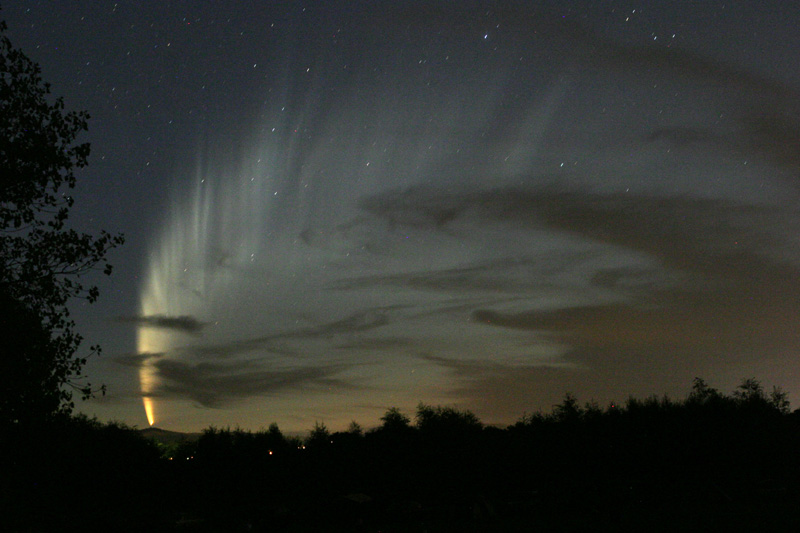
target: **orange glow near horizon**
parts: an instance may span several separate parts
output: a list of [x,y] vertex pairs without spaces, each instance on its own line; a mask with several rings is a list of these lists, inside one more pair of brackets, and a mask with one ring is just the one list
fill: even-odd
[[[157,379],[153,356],[147,356],[143,362],[139,370],[139,376],[143,405],[149,425],[153,426],[155,422],[155,402],[153,396],[156,386]],[[139,328],[138,335],[138,348],[139,353],[146,356],[153,353],[158,353],[167,345],[163,334],[160,332],[149,331],[145,328]]]
[[143,403],[147,419],[150,426],[153,426],[155,421],[152,401],[150,397],[143,397]]

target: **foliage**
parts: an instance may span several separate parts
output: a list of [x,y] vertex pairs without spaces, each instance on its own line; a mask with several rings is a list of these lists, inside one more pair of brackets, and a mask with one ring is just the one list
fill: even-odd
[[401,412],[399,408],[391,406],[381,418],[382,424],[381,429],[389,432],[404,431],[410,427],[410,418]]
[[688,403],[697,403],[701,404],[714,401],[718,401],[723,398],[723,395],[716,389],[709,386],[702,378],[696,377],[693,382],[692,391],[688,398]]
[[[595,402],[581,405],[571,393],[549,413],[529,416],[507,429],[484,427],[473,413],[454,408],[419,404],[415,426],[394,407],[385,419],[399,421],[401,430],[346,431],[331,433],[323,423],[316,423],[310,433],[319,445],[302,446],[299,441],[284,437],[276,423],[256,433],[238,429],[207,428],[196,442],[187,442],[166,457],[127,428],[82,418],[53,417],[34,432],[14,426],[15,446],[7,447],[0,432],[0,449],[17,450],[0,457],[0,511],[9,530],[63,531],[63,516],[93,500],[104,504],[86,514],[93,530],[180,530],[225,531],[528,531],[594,531],[797,530],[800,524],[797,500],[800,495],[800,411],[788,412],[788,402],[776,400],[751,378],[727,395],[699,380],[684,400],[652,395],[601,408]],[[83,490],[63,494],[63,480],[100,478],[104,480]],[[108,498],[108,494],[126,494],[126,498]]]
[[[609,530],[618,531],[752,529],[787,525],[786,519],[798,519],[791,525],[800,526],[796,500],[800,493],[800,460],[795,452],[800,444],[800,411],[790,414],[786,403],[776,402],[756,380],[745,380],[733,393],[721,393],[699,379],[685,400],[653,395],[602,408],[594,402],[582,404],[570,393],[547,414],[530,415],[507,429],[484,427],[473,413],[452,407],[419,404],[413,426],[397,407],[387,410],[378,428],[359,435],[355,424],[348,430],[331,434],[325,424],[315,423],[305,446],[288,446],[282,453],[268,454],[275,447],[242,430],[213,430],[215,452],[198,452],[199,461],[169,462],[180,479],[184,479],[185,503],[214,530],[232,529],[231,520],[243,518],[239,529],[310,531],[388,530],[393,531],[526,531],[534,524],[541,530],[576,531]],[[798,527],[770,527],[777,530],[794,530]]]
[[352,435],[359,436],[363,436],[363,429],[357,421],[353,420],[348,426],[347,433]]
[[312,429],[310,430],[308,438],[306,440],[306,445],[310,447],[318,447],[325,446],[330,443],[330,432],[325,424],[317,421]]
[[277,440],[283,440],[283,434],[279,427],[277,423],[274,422],[269,425],[267,432],[267,435],[271,438]]
[[0,292],[0,336],[3,340],[4,357],[0,357],[0,375],[5,376],[3,393],[0,397],[0,412],[4,420],[41,419],[58,409],[60,401],[59,382],[52,368],[52,361],[50,355],[56,348],[49,332],[42,326],[41,321],[36,314],[6,294]]
[[790,403],[788,399],[788,393],[780,388],[778,387],[774,387],[770,394],[769,401],[770,405],[782,414],[788,414],[790,411]]
[[469,411],[446,406],[432,406],[421,403],[417,407],[416,420],[416,425],[422,434],[432,435],[438,437],[460,438],[472,433],[479,432],[482,428],[482,424],[476,415]]
[[[16,349],[5,354],[4,377],[6,382],[18,381],[29,386],[23,395],[24,401],[12,407],[13,398],[3,400],[2,421],[17,422],[26,416],[26,408],[37,391],[44,395],[39,407],[46,405],[52,412],[54,395],[58,397],[55,407],[68,411],[72,409],[72,390],[78,390],[85,398],[92,394],[91,384],[82,382],[82,368],[87,358],[77,355],[82,338],[76,331],[66,304],[75,297],[94,302],[99,294],[96,286],[84,285],[83,276],[96,269],[111,274],[111,266],[104,260],[108,251],[123,243],[123,237],[102,231],[98,237],[78,232],[66,225],[74,199],[66,192],[76,185],[75,171],[86,166],[90,150],[89,143],[75,144],[76,137],[87,128],[88,113],[66,111],[63,99],[50,97],[50,86],[41,79],[39,66],[13,46],[5,34],[6,24],[0,21],[0,297],[5,315],[16,309],[25,314],[24,330],[30,342],[24,350]],[[50,335],[49,343],[41,341],[42,331]],[[93,345],[88,354],[99,352],[99,347]]]
[[583,415],[584,411],[579,404],[578,399],[570,392],[566,393],[562,402],[554,407],[552,416],[558,421],[562,422],[566,422],[580,419]]
[[0,447],[3,451],[0,463],[0,514],[3,518],[2,531],[123,531],[168,530],[171,509],[163,507],[165,480],[162,476],[162,462],[157,445],[134,429],[116,422],[104,423],[82,416],[68,416],[57,413],[46,420],[8,427],[8,431],[0,436]]

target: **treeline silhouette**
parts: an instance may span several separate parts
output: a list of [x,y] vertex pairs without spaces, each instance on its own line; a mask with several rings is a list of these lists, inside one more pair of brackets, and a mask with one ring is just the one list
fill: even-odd
[[697,378],[689,395],[683,401],[654,396],[601,407],[594,403],[582,404],[569,393],[551,412],[526,415],[505,429],[483,425],[473,413],[457,408],[419,404],[413,421],[396,407],[386,411],[378,427],[365,431],[355,422],[346,431],[332,432],[317,422],[306,438],[288,437],[273,423],[266,431],[208,428],[195,440],[166,444],[147,439],[138,432],[118,424],[102,424],[83,418],[57,419],[42,427],[12,432],[13,454],[4,454],[2,468],[11,474],[1,482],[7,527],[20,531],[61,531],[74,529],[209,531],[691,531],[793,529],[800,524],[800,410],[791,412],[785,393],[777,389],[767,394],[757,380],[747,379],[732,394],[723,394]]

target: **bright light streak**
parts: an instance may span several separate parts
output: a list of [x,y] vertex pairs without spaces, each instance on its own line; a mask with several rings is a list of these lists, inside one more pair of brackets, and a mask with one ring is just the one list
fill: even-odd
[[[461,150],[450,147],[481,145],[480,132],[491,126],[504,95],[494,80],[465,92],[460,84],[453,84],[454,93],[443,88],[431,101],[412,98],[399,107],[383,105],[386,94],[407,94],[393,85],[353,108],[345,97],[342,108],[313,105],[324,90],[316,85],[306,97],[309,106],[289,112],[283,107],[268,119],[270,134],[255,138],[250,149],[242,149],[237,142],[221,141],[200,148],[194,174],[178,181],[158,233],[149,244],[140,297],[141,317],[190,317],[203,325],[202,332],[143,322],[138,331],[140,393],[149,424],[154,424],[162,397],[181,394],[180,388],[159,381],[170,363],[180,362],[191,367],[209,356],[194,348],[215,342],[223,344],[260,333],[298,326],[293,316],[327,316],[325,309],[345,309],[368,305],[354,296],[321,292],[327,281],[340,279],[348,267],[360,277],[381,265],[385,257],[397,251],[397,265],[415,272],[426,252],[422,250],[409,260],[390,245],[370,256],[371,242],[383,242],[384,223],[367,224],[357,199],[413,185],[441,172]],[[525,174],[569,90],[570,80],[553,82],[542,98],[532,100],[523,120],[496,145],[496,154],[475,154],[482,162],[504,157],[504,166],[496,180],[514,179]],[[368,144],[358,142],[364,130],[383,132],[383,142]],[[462,181],[461,171],[443,173],[441,186]],[[463,113],[464,107],[476,97],[486,103],[473,113]],[[296,134],[304,123],[314,125],[314,139]],[[412,87],[415,82],[398,73],[398,87]],[[342,88],[360,102],[362,92],[355,87]],[[431,131],[430,114],[435,113],[439,125]],[[352,250],[359,254],[358,261],[350,260]]]
[[[260,253],[267,220],[264,186],[263,171],[243,164],[233,172],[222,168],[208,168],[198,161],[193,188],[174,199],[160,233],[150,246],[141,294],[140,311],[142,317],[162,316],[166,317],[191,316],[203,322],[213,316],[226,315],[225,305],[237,307],[236,278],[247,278],[243,273]],[[137,334],[138,353],[144,357],[139,372],[140,388],[148,421],[152,426],[156,417],[156,398],[159,385],[158,361],[174,357],[177,351],[184,350],[198,343],[198,332],[141,324]],[[248,160],[263,160],[252,155]]]
[[153,404],[151,398],[144,396],[143,399],[144,407],[148,422],[150,426],[154,425],[155,421],[153,409]]

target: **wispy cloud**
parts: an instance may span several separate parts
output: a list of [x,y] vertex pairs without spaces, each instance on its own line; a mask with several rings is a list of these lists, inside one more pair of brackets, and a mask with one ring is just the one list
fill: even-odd
[[363,338],[340,343],[335,346],[336,350],[341,350],[349,352],[354,351],[373,351],[388,350],[405,347],[414,346],[415,343],[411,337],[385,337],[380,338]]
[[198,334],[202,331],[206,324],[196,319],[195,317],[186,315],[177,316],[157,315],[149,315],[147,316],[133,316],[119,317],[117,320],[121,322],[132,323],[141,327],[179,331],[194,334]]
[[[670,45],[617,42],[549,9],[521,3],[493,7],[491,15],[502,30],[502,46],[488,47],[494,37],[462,9],[409,3],[376,11],[362,36],[371,46],[344,51],[352,76],[321,63],[310,93],[280,115],[315,134],[270,142],[269,149],[282,154],[266,180],[263,166],[247,181],[219,179],[220,186],[200,188],[189,212],[176,215],[173,244],[162,248],[178,280],[199,279],[192,293],[183,307],[166,298],[154,310],[177,309],[220,316],[219,331],[193,317],[156,315],[124,319],[139,325],[206,336],[166,344],[166,355],[122,358],[122,364],[152,367],[157,383],[151,394],[189,398],[206,407],[279,391],[358,387],[341,376],[376,353],[419,359],[434,367],[426,385],[507,414],[554,403],[565,390],[604,400],[623,390],[635,394],[684,389],[696,374],[761,374],[757,368],[788,368],[800,345],[794,326],[800,318],[800,259],[796,252],[797,209],[784,192],[800,194],[800,182],[779,181],[782,173],[794,180],[800,167],[800,91],[752,70]],[[435,29],[438,40],[393,56],[391,49],[411,32]],[[184,257],[170,255],[196,241],[188,228],[207,239],[187,274]],[[209,159],[208,169],[221,176],[245,176]],[[475,52],[449,55],[446,49],[457,42]],[[752,169],[757,164],[778,176],[762,177]],[[349,82],[370,79],[372,92]],[[278,308],[299,320],[262,312]],[[415,55],[414,70],[397,67]],[[396,377],[379,376],[385,388]],[[438,380],[443,370],[456,380]]]
[[148,396],[163,398],[188,398],[205,407],[219,407],[248,398],[290,391],[316,391],[337,392],[362,388],[363,385],[352,379],[340,377],[351,365],[331,362],[330,358],[318,363],[300,348],[310,341],[334,341],[341,336],[357,343],[351,336],[380,328],[390,322],[385,310],[369,310],[365,309],[341,319],[307,327],[290,329],[268,335],[224,342],[179,345],[162,354],[127,354],[114,358],[117,363],[139,369],[147,368],[152,377]]
[[[532,406],[554,404],[567,389],[585,398],[609,401],[622,394],[684,393],[696,375],[712,375],[734,380],[751,374],[778,381],[800,378],[792,357],[800,350],[800,336],[795,325],[800,319],[800,264],[786,252],[791,249],[791,235],[784,230],[796,214],[789,208],[747,204],[707,198],[565,191],[543,189],[496,189],[484,192],[449,194],[439,190],[417,189],[390,193],[364,205],[375,216],[419,224],[424,222],[430,231],[448,231],[448,224],[426,215],[441,208],[454,213],[452,224],[462,229],[492,223],[507,227],[547,228],[568,233],[584,241],[647,258],[640,266],[605,267],[587,260],[582,266],[592,286],[618,293],[613,301],[525,307],[525,294],[536,294],[534,286],[519,285],[520,297],[512,306],[509,299],[474,301],[465,304],[476,328],[492,328],[529,334],[539,341],[565,347],[559,359],[510,363],[495,359],[451,359],[425,355],[425,360],[447,369],[456,379],[449,390],[453,396],[477,406],[491,405],[494,413],[530,410]],[[467,292],[488,288],[480,280],[497,269],[485,265],[379,277],[361,281],[401,285],[434,291],[461,289]]]
[[154,360],[164,356],[164,354],[160,353],[128,353],[115,356],[113,359],[114,362],[121,365],[131,367],[138,369],[148,361]]
[[182,346],[173,349],[173,353],[196,357],[208,360],[224,360],[248,354],[258,353],[264,356],[270,354],[291,357],[300,356],[302,351],[294,345],[299,342],[323,339],[334,339],[339,336],[347,336],[364,333],[388,325],[390,321],[388,310],[384,308],[363,309],[336,321],[325,322],[318,325],[285,329],[271,334],[221,342]]
[[267,368],[255,361],[239,361],[219,363],[209,362],[189,362],[166,358],[155,361],[153,365],[157,378],[155,390],[151,394],[155,397],[169,397],[188,398],[205,407],[216,408],[249,397],[273,395],[280,392],[317,390],[334,391],[352,390],[360,386],[349,380],[335,378],[345,367],[336,365],[304,366],[277,368]]

